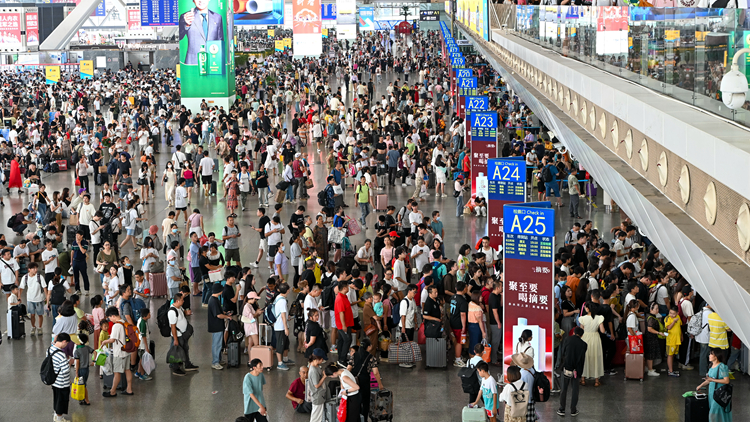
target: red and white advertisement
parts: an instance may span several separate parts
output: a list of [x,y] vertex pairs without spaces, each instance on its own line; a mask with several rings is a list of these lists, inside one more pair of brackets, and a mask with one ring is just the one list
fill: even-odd
[[0,13],[0,49],[20,49],[23,45],[21,35],[21,13]]
[[127,23],[129,31],[139,31],[141,28],[141,16],[140,7],[129,7],[127,11]]
[[27,47],[32,46],[39,46],[39,35],[38,16],[38,12],[27,12],[25,16],[26,32],[26,39]]
[[293,34],[322,34],[321,0],[293,0]]

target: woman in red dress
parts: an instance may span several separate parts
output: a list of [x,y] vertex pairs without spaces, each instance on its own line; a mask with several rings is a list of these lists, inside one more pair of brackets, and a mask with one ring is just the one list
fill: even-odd
[[22,187],[22,183],[20,171],[20,167],[18,161],[18,157],[14,157],[14,158],[11,162],[10,171],[10,175],[8,185],[8,190],[10,194],[10,189],[14,188],[18,188],[20,193],[20,188]]

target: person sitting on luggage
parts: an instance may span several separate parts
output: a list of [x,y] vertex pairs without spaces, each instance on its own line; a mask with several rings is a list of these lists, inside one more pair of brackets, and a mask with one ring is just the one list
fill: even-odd
[[285,397],[291,401],[293,407],[297,413],[311,413],[312,409],[312,403],[305,401],[305,386],[308,375],[308,367],[303,365],[299,370],[299,377],[293,381],[288,390]]
[[27,314],[26,307],[21,301],[18,296],[19,292],[19,288],[16,284],[11,285],[10,296],[8,296],[8,309],[11,311],[18,311],[20,317],[25,319]]

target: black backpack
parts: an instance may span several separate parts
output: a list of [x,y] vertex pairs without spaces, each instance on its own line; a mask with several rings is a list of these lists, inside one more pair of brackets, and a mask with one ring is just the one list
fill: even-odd
[[333,280],[333,274],[332,272],[330,276],[326,276],[324,272],[321,277],[321,284],[323,288],[324,289],[332,284]]
[[50,296],[50,304],[55,305],[61,305],[65,300],[65,293],[66,291],[63,282],[61,282],[53,286]]
[[329,310],[333,310],[335,303],[335,294],[334,290],[337,285],[333,283],[327,287],[323,290],[322,297],[322,301],[321,305]]
[[264,310],[264,319],[268,325],[274,325],[280,315],[275,315],[274,309],[276,304],[276,300],[278,297],[278,292],[266,307]]
[[462,389],[464,393],[476,395],[479,392],[480,388],[476,367],[467,367],[469,366],[459,369],[458,375],[461,380]]
[[553,181],[553,175],[550,169],[550,165],[546,165],[542,170],[541,174],[541,178],[543,182],[548,183]]
[[532,397],[535,402],[544,402],[548,401],[550,394],[550,384],[549,380],[545,374],[540,371],[536,371],[534,375],[534,388],[532,392]]
[[7,227],[12,229],[13,227],[14,229],[17,219],[18,215],[22,213],[17,213],[19,214],[13,214],[7,222]]
[[59,374],[54,369],[53,355],[63,350],[57,349],[50,354],[48,350],[45,358],[42,363],[40,371],[40,376],[42,381],[44,385],[50,386],[54,384]]
[[327,197],[327,191],[328,187],[325,188],[318,192],[317,197],[318,204],[323,207],[327,207],[328,200]]
[[229,319],[228,326],[228,332],[227,343],[237,343],[242,341],[244,337],[244,330],[238,322],[232,319]]
[[158,308],[157,313],[157,327],[159,328],[160,334],[164,337],[171,337],[171,326],[168,317],[168,313],[172,308],[170,301],[171,300],[167,300],[163,305]]

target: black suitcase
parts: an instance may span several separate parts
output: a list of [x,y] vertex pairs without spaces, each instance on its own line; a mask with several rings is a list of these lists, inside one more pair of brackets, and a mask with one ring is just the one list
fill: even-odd
[[447,368],[447,355],[446,342],[445,338],[426,338],[426,358],[425,360],[427,368]]
[[[108,375],[104,374],[102,379],[103,391],[110,391],[113,383],[114,374]],[[121,374],[121,379],[120,384],[117,388],[118,391],[126,391],[127,386],[127,382],[126,378],[125,373]]]
[[95,183],[98,186],[100,186],[107,182],[107,176],[109,176],[105,173],[97,173]]
[[219,171],[219,160],[217,159],[213,159],[214,163],[213,173],[218,173]]
[[436,186],[436,175],[434,172],[430,172],[429,175],[428,184],[427,188],[430,189],[434,189]]
[[8,328],[8,338],[19,339],[25,337],[25,323],[18,310],[9,310],[8,321],[7,320]]
[[58,173],[59,171],[59,164],[55,162],[50,163],[51,173]]
[[215,196],[217,193],[217,182],[212,180],[210,190],[210,194]]
[[239,367],[240,363],[239,346],[239,342],[230,342],[227,346],[227,367]]
[[709,404],[707,398],[698,399],[694,397],[685,397],[685,422],[709,422]]

